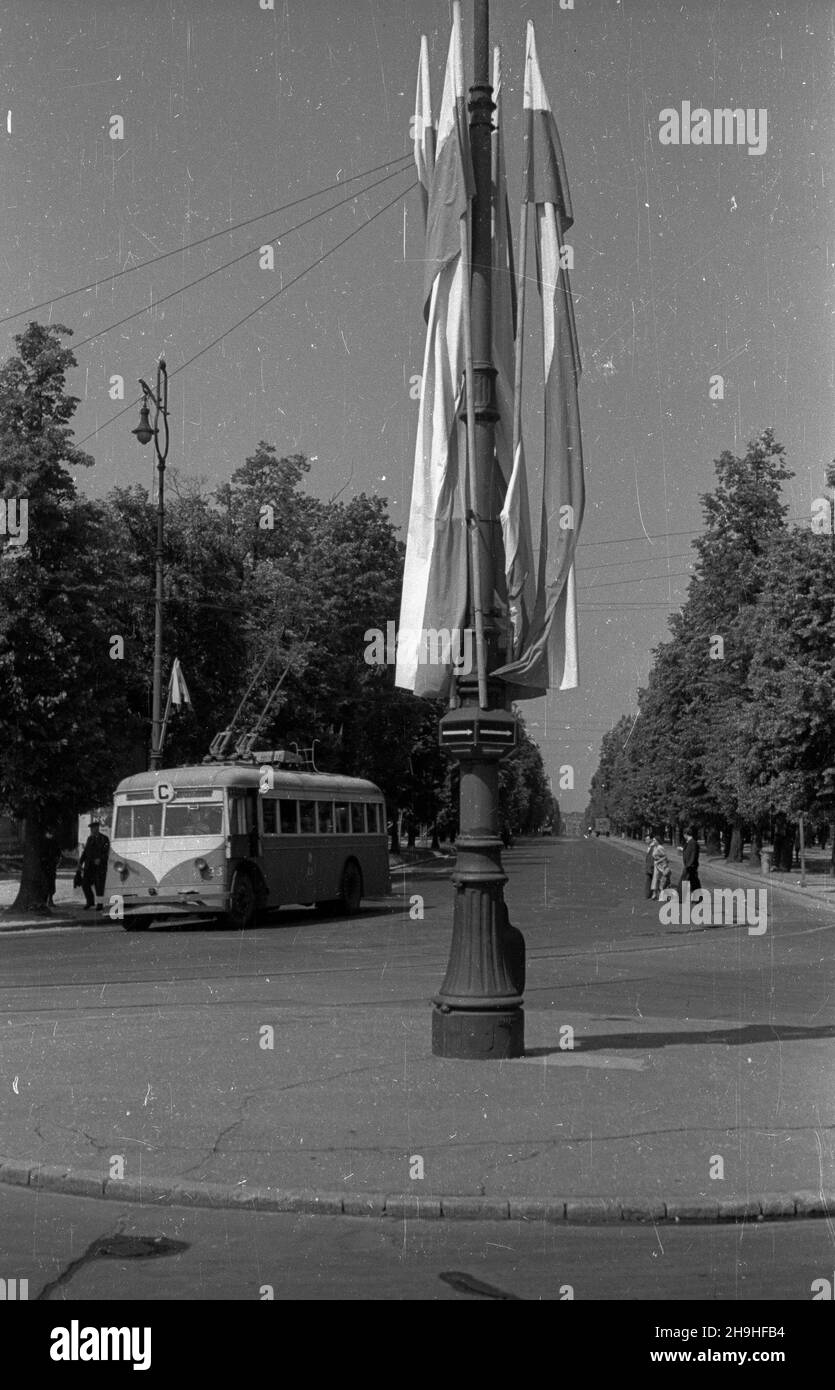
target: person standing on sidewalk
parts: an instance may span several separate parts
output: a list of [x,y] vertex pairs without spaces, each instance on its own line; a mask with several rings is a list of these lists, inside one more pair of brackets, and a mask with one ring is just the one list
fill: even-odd
[[56,886],[56,874],[62,851],[57,838],[52,830],[48,828],[44,834],[41,855],[41,864],[43,873],[46,880],[46,901],[48,907],[52,907]]
[[91,820],[90,825],[90,833],[79,860],[79,869],[81,873],[81,884],[85,897],[85,911],[95,907],[102,910],[110,841],[101,833],[99,820]]
[[659,840],[655,838],[652,849],[654,869],[651,896],[657,900],[660,899],[660,895],[669,887],[671,876],[671,867],[665,849]]
[[656,839],[650,832],[645,837],[646,854],[645,857],[645,898],[650,899],[653,897],[653,882],[655,870],[654,853],[654,848],[657,843]]
[[690,827],[685,834],[685,843],[683,851],[683,865],[682,872],[679,882],[679,896],[683,895],[683,886],[686,880],[689,886],[690,894],[702,888],[698,874],[699,858],[699,846],[696,834],[695,827]]

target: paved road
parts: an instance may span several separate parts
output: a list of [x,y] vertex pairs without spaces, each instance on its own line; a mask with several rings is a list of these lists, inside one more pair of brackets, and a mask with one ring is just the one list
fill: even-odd
[[[29,1300],[260,1300],[299,1300],[482,1300],[509,1298],[532,1300],[750,1300],[811,1301],[813,1281],[832,1276],[832,1238],[825,1221],[773,1223],[766,1226],[559,1228],[541,1223],[383,1221],[361,1218],[283,1216],[222,1211],[139,1210],[133,1206],[0,1187],[0,1277],[29,1279]],[[182,1247],[161,1258],[122,1259],[117,1245],[106,1254],[100,1242],[115,1235],[166,1239]]]
[[[450,1062],[430,1057],[430,998],[442,980],[448,951],[451,887],[443,869],[398,879],[396,896],[349,922],[291,910],[247,933],[199,929],[130,934],[107,922],[2,936],[0,943],[0,1131],[4,1156],[107,1172],[113,1154],[125,1156],[126,1175],[349,1192],[706,1200],[829,1188],[833,1185],[833,914],[773,893],[767,934],[752,938],[743,927],[687,930],[664,926],[643,893],[643,867],[602,840],[520,842],[506,857],[510,913],[528,943],[527,1057],[508,1064]],[[409,1173],[414,1154],[426,1164],[419,1187]],[[409,916],[410,898],[423,898],[424,920]],[[274,1028],[274,1049],[260,1046],[264,1027]],[[563,1047],[566,1026],[575,1030],[575,1050]],[[718,1155],[725,1169],[720,1180],[710,1171]]]

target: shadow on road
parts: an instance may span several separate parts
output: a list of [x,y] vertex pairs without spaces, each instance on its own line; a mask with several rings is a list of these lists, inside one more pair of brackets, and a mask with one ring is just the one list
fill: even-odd
[[[584,1035],[578,1039],[574,1050],[585,1052],[624,1050],[639,1051],[675,1046],[722,1044],[733,1046],[749,1045],[766,1042],[783,1042],[835,1038],[835,1024],[808,1028],[790,1025],[776,1026],[764,1024],[746,1026],[739,1028],[704,1029],[691,1031],[672,1031],[663,1033],[633,1032],[628,1034]],[[526,1048],[525,1057],[548,1056],[558,1054],[565,1055],[566,1049],[555,1047]]]
[[155,934],[169,934],[214,931],[247,935],[259,930],[301,926],[305,925],[323,927],[339,925],[347,922],[381,918],[397,914],[402,915],[408,908],[399,896],[394,899],[364,904],[353,917],[341,912],[319,912],[311,907],[277,908],[259,913],[256,923],[251,928],[237,929],[221,918],[176,917],[154,921],[150,930]]

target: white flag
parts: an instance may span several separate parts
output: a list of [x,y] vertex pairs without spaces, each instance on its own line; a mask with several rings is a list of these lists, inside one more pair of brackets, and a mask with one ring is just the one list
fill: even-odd
[[447,694],[456,644],[463,644],[468,602],[466,434],[460,415],[465,365],[461,221],[468,217],[473,188],[468,135],[461,35],[460,5],[456,0],[438,129],[436,155],[428,202],[426,254],[427,328],[397,650],[395,684],[430,698]]
[[425,220],[428,209],[428,198],[434,171],[436,138],[436,132],[432,115],[427,36],[422,36],[420,54],[413,131],[414,157],[420,184]]
[[169,684],[169,698],[172,705],[181,709],[185,706],[191,706],[191,697],[184,677],[179,659],[175,658],[171,672]]
[[515,686],[527,687],[515,698],[532,698],[550,688],[569,689],[578,685],[577,628],[574,556],[584,508],[584,482],[578,392],[581,368],[568,271],[560,262],[565,233],[574,223],[561,144],[539,67],[533,25],[528,22],[524,98],[525,134],[525,166],[523,176],[523,200],[534,203],[538,287],[542,303],[543,327],[544,436],[540,547],[535,606],[530,628],[517,659],[496,673]]

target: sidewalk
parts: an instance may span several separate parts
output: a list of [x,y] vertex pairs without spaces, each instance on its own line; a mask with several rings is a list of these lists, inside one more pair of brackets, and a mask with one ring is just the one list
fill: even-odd
[[[166,1005],[164,989],[151,1026],[146,1011],[119,1004],[126,991],[108,986],[109,1005],[94,1010],[89,996],[68,1016],[19,1016],[18,1037],[5,1044],[0,1182],[139,1203],[398,1217],[588,1222],[761,1220],[835,1215],[831,1134],[835,1112],[831,1100],[832,1032],[723,1024],[693,1027],[644,1014],[637,1022],[567,1011],[576,1032],[575,1051],[560,1050],[555,1010],[526,1007],[526,1056],[506,1063],[449,1061],[430,1054],[430,1009],[371,999],[348,1010],[262,1002],[243,1013],[205,1005],[203,988],[189,1007]],[[275,1027],[274,1051],[259,1046],[265,1024]],[[725,1165],[722,1183],[709,1179],[717,1155]]]
[[53,911],[12,912],[12,905],[17,895],[19,884],[19,875],[7,875],[0,878],[0,932],[59,928],[63,926],[77,926],[81,921],[86,925],[96,925],[105,914],[85,910],[83,892],[73,887],[74,870],[61,870],[57,878]]
[[[800,871],[772,871],[767,876],[762,874],[757,866],[752,866],[746,861],[735,863],[726,860],[722,854],[707,856],[700,845],[700,875],[706,871],[735,883],[739,886],[745,884],[801,897],[824,908],[835,909],[835,879],[829,875],[808,875],[805,887],[800,884]],[[615,836],[601,837],[600,842],[644,860],[646,849],[642,842]],[[681,851],[665,844],[664,848],[669,859],[680,869],[682,860]]]

